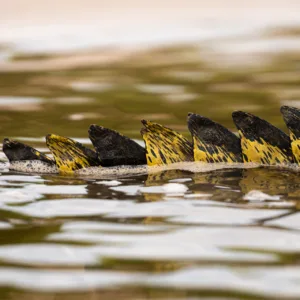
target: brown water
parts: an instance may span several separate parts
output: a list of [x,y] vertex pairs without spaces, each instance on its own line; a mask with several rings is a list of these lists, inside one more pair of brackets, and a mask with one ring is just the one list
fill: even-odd
[[[155,174],[101,179],[53,175],[23,174],[9,171],[5,162],[1,166],[0,187],[0,299],[7,299],[182,299],[273,299],[300,299],[300,234],[300,218],[298,214],[300,195],[300,180],[297,172],[269,168],[212,170],[202,173],[171,170]],[[260,116],[286,131],[279,109],[282,104],[300,106],[300,64],[298,28],[285,28],[265,31],[264,35],[212,40],[141,50],[109,48],[78,51],[33,53],[16,49],[5,43],[0,50],[4,57],[0,74],[0,136],[16,138],[47,152],[43,138],[48,132],[71,137],[91,146],[87,136],[88,125],[94,123],[114,129],[140,141],[141,119],[149,119],[174,128],[190,138],[186,124],[187,112],[195,112],[207,116],[235,131],[230,113],[237,109],[248,111]]]

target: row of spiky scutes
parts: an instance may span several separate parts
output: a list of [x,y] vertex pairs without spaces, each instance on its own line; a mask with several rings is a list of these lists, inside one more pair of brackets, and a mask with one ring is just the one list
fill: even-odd
[[[131,164],[136,165],[147,163],[148,166],[158,166],[187,161],[200,161],[208,163],[232,163],[249,162],[267,165],[295,163],[300,164],[300,110],[294,107],[282,106],[281,112],[290,133],[290,137],[283,132],[266,121],[249,113],[238,111],[232,112],[233,120],[238,130],[240,138],[223,126],[205,117],[193,113],[188,114],[188,127],[192,136],[193,144],[179,133],[171,129],[150,121],[142,120],[144,127],[141,131],[145,144],[145,149],[132,140],[110,129],[95,125],[90,125],[89,136],[96,148],[96,152],[71,139],[53,134],[46,136],[47,145],[54,157],[56,166],[61,173],[71,173],[79,169],[97,166],[110,166]],[[39,160],[53,166],[53,160],[31,147],[16,141],[4,139],[3,144],[3,150],[10,161]]]
[[[143,120],[142,122],[145,127],[140,131],[145,142],[147,162],[148,166],[158,166],[167,165],[173,163],[191,161],[201,161],[210,163],[217,162],[222,162],[226,163],[231,162],[242,162],[240,143],[237,137],[222,126],[206,118],[205,120],[211,122],[213,126],[209,130],[211,134],[212,142],[201,138],[201,134],[197,134],[201,125],[199,121],[203,121],[204,117],[194,114],[189,114],[188,125],[193,137],[193,145],[184,137],[179,133],[169,128],[153,122]],[[201,132],[205,132],[204,128],[208,129],[209,128],[207,123]],[[227,145],[224,147],[223,142]],[[219,132],[215,129],[220,129]]]
[[239,137],[223,126],[207,118],[200,115],[189,113],[188,118],[188,126],[192,136],[193,143],[191,146],[190,142],[179,133],[172,130],[159,124],[148,121],[142,121],[145,127],[141,132],[143,138],[145,142],[146,148],[147,163],[149,166],[158,165],[165,165],[176,162],[189,161],[194,160],[209,163],[238,163],[242,162],[246,163],[250,162],[264,165],[287,164],[295,162],[300,163],[300,110],[295,108],[283,106],[281,111],[290,133],[290,137],[276,127],[264,120],[252,114],[240,111],[235,111],[232,115],[234,123],[238,129]]

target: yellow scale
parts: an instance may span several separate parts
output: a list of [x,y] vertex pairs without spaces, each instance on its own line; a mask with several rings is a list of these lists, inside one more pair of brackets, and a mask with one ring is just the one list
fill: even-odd
[[90,167],[90,164],[85,153],[78,147],[78,143],[68,138],[63,137],[56,135],[52,134],[47,136],[47,145],[53,155],[56,162],[58,168],[61,173],[71,173],[77,169]]
[[248,158],[246,160],[244,157],[244,162],[250,162],[263,164],[267,164],[269,165],[290,163],[292,161],[292,157],[290,157],[283,151],[279,148],[271,145],[261,138],[260,137],[260,141],[252,141],[246,138],[240,130],[239,133],[241,140],[241,145],[243,154]]
[[[213,163],[222,162],[231,163],[238,162],[237,158],[236,158],[235,154],[227,151],[223,148],[219,146],[213,145],[207,145],[201,141],[198,137],[194,136],[193,135],[194,149],[194,159],[195,161],[208,162],[215,162]],[[209,149],[214,151],[209,151],[208,147],[210,147],[211,148]],[[200,149],[204,149],[204,151],[202,150]]]
[[148,121],[143,121],[145,128],[141,132],[143,138],[145,142],[146,150],[147,166],[160,166],[178,162],[189,161],[193,161],[193,151],[191,143],[179,133],[172,130],[159,124]]

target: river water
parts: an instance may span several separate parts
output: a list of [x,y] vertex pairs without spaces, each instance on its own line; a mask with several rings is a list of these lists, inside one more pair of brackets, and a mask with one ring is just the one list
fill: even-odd
[[[9,171],[5,155],[0,151],[0,299],[32,299],[36,300],[83,299],[300,299],[300,217],[298,211],[300,196],[300,183],[298,171],[272,168],[247,168],[207,169],[194,173],[187,170],[170,170],[149,174],[99,178],[38,174],[27,174]],[[47,133],[53,133],[73,138],[92,148],[87,131],[90,124],[96,124],[117,130],[143,144],[140,134],[141,119],[156,121],[183,133],[189,139],[186,123],[187,112],[195,112],[209,117],[235,131],[230,112],[237,109],[251,112],[267,120],[287,132],[279,111],[281,104],[300,107],[300,29],[296,21],[296,10],[286,8],[274,7],[274,20],[270,14],[259,13],[254,21],[249,14],[243,14],[243,20],[209,17],[198,20],[192,9],[190,22],[183,18],[177,25],[176,19],[151,26],[145,21],[140,29],[131,20],[124,34],[117,23],[109,23],[102,31],[91,23],[84,27],[59,24],[52,25],[24,22],[24,27],[10,25],[1,27],[0,46],[0,136],[18,139],[48,153],[44,138]],[[236,17],[242,11],[237,8]]]

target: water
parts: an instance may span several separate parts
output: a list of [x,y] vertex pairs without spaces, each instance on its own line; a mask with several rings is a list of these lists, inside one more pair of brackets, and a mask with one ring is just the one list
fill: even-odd
[[[70,176],[34,174],[9,171],[5,156],[0,151],[0,299],[36,299],[40,300],[79,299],[300,299],[299,237],[300,221],[299,211],[300,187],[299,173],[296,169],[239,167],[235,168],[216,168],[207,165],[128,174],[99,176],[94,174]],[[35,30],[15,28],[10,35],[4,27],[0,40],[0,138],[9,137],[25,142],[49,154],[44,137],[48,132],[71,137],[91,147],[87,132],[89,124],[97,124],[117,130],[143,144],[139,131],[142,126],[139,120],[148,119],[166,125],[190,137],[186,124],[187,112],[194,112],[207,116],[235,131],[230,112],[237,109],[249,111],[266,119],[287,132],[278,108],[284,104],[300,107],[300,80],[299,30],[294,13],[276,15],[273,19],[261,13],[254,21],[249,14],[241,24],[237,14],[229,22],[220,15],[214,21],[210,18],[198,20],[192,12],[190,22],[175,22],[178,14],[165,27],[160,23],[137,27],[132,19],[123,29],[113,22],[94,39],[95,33],[87,26],[67,27],[59,25],[45,28],[34,25]],[[131,33],[124,36],[122,30]],[[163,41],[171,44],[161,45]]]

